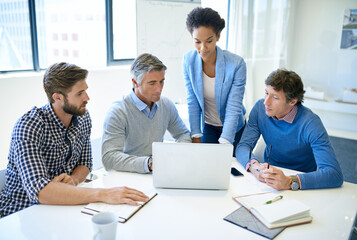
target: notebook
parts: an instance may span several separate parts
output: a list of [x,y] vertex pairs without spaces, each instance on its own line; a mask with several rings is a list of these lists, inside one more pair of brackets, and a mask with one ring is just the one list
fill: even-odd
[[208,144],[186,143],[172,143],[154,142],[152,145],[153,171],[153,183],[154,187],[161,188],[192,189],[201,189],[220,190],[229,188],[231,166],[232,162],[233,146],[230,144]]
[[260,235],[269,239],[274,239],[279,233],[283,231],[286,227],[277,228],[271,229],[268,228],[263,224],[250,212],[245,208],[244,207],[240,207],[223,219],[227,221],[243,228]]
[[[301,202],[297,200],[291,199],[284,199],[283,196],[273,193],[259,193],[261,194],[256,194],[241,196],[234,197],[233,199],[249,211],[261,222],[268,228],[271,229],[288,226],[311,222],[312,218],[310,214],[310,208]],[[280,199],[275,201],[272,199]]]

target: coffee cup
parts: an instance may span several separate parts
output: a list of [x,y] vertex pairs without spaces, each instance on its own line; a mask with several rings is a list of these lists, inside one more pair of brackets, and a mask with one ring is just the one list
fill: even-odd
[[111,212],[102,212],[93,216],[92,219],[93,226],[94,232],[93,240],[115,240],[118,222],[118,216],[115,214]]

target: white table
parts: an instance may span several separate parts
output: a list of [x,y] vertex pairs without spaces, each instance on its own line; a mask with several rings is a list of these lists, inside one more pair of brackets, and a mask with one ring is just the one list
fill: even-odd
[[[184,190],[156,189],[158,195],[127,222],[123,224],[118,224],[117,239],[235,239],[266,239],[249,231],[223,220],[223,218],[238,208],[238,204],[232,200],[232,196],[239,194],[268,189],[265,184],[257,182],[251,174],[245,172],[245,176],[232,177],[229,191]],[[274,239],[348,239],[357,209],[357,185],[345,182],[342,188],[322,190],[294,191],[285,191],[281,193],[284,197],[297,199],[310,207],[313,218],[312,223],[287,228]],[[0,219],[0,239],[47,239],[91,239],[93,234],[91,222],[91,217],[80,212],[83,205],[73,206],[63,206],[35,205],[4,218]],[[85,185],[92,187],[107,187],[124,185],[141,189],[152,189],[152,175],[116,172],[113,171]],[[235,166],[242,170],[234,161]],[[292,171],[287,171],[288,175]]]

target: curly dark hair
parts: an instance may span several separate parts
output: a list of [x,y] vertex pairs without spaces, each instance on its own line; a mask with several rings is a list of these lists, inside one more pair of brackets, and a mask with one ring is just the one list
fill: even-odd
[[217,11],[214,10],[210,8],[195,7],[187,16],[186,22],[186,26],[188,30],[191,34],[192,35],[194,29],[196,29],[201,26],[208,27],[212,27],[216,35],[217,35],[224,29],[225,25],[225,20],[221,18]]
[[290,71],[283,69],[278,69],[270,73],[270,74],[265,81],[265,84],[271,86],[277,91],[283,90],[286,97],[286,99],[287,103],[293,100],[293,99],[297,99],[297,101],[296,105],[300,105],[302,104],[305,91],[304,90],[303,83],[299,75],[292,71]]

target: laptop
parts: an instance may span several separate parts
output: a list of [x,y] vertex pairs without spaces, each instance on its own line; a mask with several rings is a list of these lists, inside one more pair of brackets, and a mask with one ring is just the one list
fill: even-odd
[[153,185],[157,188],[193,189],[202,189],[221,190],[229,188],[231,166],[232,162],[233,146],[230,144],[206,144],[184,143],[174,143],[154,142],[152,145],[153,171]]

